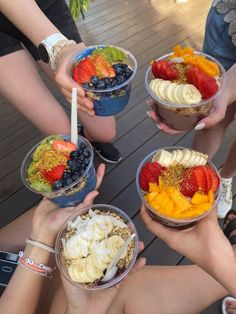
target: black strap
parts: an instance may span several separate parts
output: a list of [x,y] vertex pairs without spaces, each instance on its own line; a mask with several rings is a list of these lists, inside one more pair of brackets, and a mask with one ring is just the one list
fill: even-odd
[[231,220],[230,221],[225,228],[224,231],[225,236],[229,239],[229,237],[233,230],[234,231],[236,228],[236,218],[234,218]]
[[236,243],[236,235],[234,235],[230,237],[229,240],[231,244],[231,245],[235,245]]

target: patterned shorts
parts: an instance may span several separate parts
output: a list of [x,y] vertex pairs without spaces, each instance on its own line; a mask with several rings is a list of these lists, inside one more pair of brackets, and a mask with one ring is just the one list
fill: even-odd
[[216,7],[212,7],[209,12],[206,23],[204,43],[203,46],[203,51],[214,57],[221,62],[225,69],[228,70],[236,61],[236,47],[233,45],[232,40],[228,33],[229,24],[225,23],[224,16],[217,12]]

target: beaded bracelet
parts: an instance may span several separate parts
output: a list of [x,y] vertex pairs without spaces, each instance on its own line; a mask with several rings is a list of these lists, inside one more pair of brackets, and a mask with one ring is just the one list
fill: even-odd
[[27,259],[24,255],[24,252],[20,250],[19,255],[18,264],[23,268],[34,273],[38,275],[43,276],[47,278],[52,278],[52,276],[51,274],[54,269],[50,268],[52,267],[47,266],[42,263],[39,264],[33,261],[35,260],[28,258]]

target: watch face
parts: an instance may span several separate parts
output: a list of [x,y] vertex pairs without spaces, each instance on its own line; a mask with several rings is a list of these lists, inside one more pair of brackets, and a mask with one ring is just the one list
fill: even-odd
[[43,44],[39,44],[38,50],[39,54],[40,57],[43,62],[48,63],[49,63],[49,55],[47,51],[45,46]]

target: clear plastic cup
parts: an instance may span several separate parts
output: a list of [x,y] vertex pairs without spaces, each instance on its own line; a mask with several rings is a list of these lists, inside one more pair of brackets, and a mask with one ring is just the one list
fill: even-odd
[[[55,252],[56,262],[58,267],[60,271],[63,275],[72,285],[89,290],[98,290],[108,288],[113,286],[117,284],[128,275],[134,264],[136,260],[138,253],[138,236],[136,228],[130,217],[126,214],[120,209],[110,205],[98,204],[93,204],[95,205],[87,206],[78,210],[71,215],[63,225],[60,230],[57,236],[55,247]],[[68,223],[74,221],[79,216],[86,214],[90,209],[94,211],[98,210],[103,213],[114,213],[121,217],[128,226],[130,230],[131,234],[135,234],[134,242],[133,255],[128,265],[123,271],[117,272],[113,278],[106,282],[102,282],[101,279],[95,284],[84,284],[73,281],[70,277],[68,273],[66,264],[62,253],[63,247],[62,239],[65,238],[67,231]]]
[[[123,110],[127,106],[130,96],[131,89],[133,80],[136,74],[137,70],[137,62],[135,58],[129,51],[119,47],[108,45],[110,47],[114,47],[122,51],[126,55],[128,64],[131,68],[133,70],[133,74],[123,83],[111,88],[102,89],[98,89],[88,88],[83,87],[87,94],[93,101],[95,114],[98,116],[111,116],[117,114]],[[75,56],[74,63],[75,65],[81,60],[88,56],[97,48],[103,48],[107,45],[98,45],[96,46],[92,46],[88,47],[79,54]]]
[[[62,187],[61,189],[55,191],[45,192],[38,191],[31,187],[27,179],[27,170],[32,160],[32,157],[37,147],[41,144],[42,140],[32,148],[28,153],[24,159],[21,166],[21,177],[24,184],[31,191],[42,195],[60,207],[74,206],[82,202],[86,195],[94,189],[96,185],[96,172],[93,163],[94,156],[93,149],[90,143],[83,137],[79,135],[78,140],[78,145],[83,142],[90,153],[90,161],[85,170],[83,174],[75,181],[66,187]],[[71,137],[64,135],[62,135],[64,139],[69,141]],[[51,136],[47,137],[50,138]]]
[[[199,220],[207,216],[217,205],[219,201],[222,189],[221,185],[221,181],[219,173],[217,169],[212,162],[208,161],[207,165],[214,169],[215,173],[218,175],[220,182],[217,192],[214,193],[214,202],[211,208],[200,215],[192,218],[178,219],[170,217],[171,216],[164,215],[160,213],[148,203],[144,197],[145,194],[140,187],[139,180],[140,173],[142,168],[147,162],[151,162],[153,157],[159,150],[163,149],[169,151],[178,150],[176,149],[183,150],[187,148],[175,146],[173,147],[164,147],[156,150],[152,152],[143,159],[139,165],[136,175],[136,187],[139,195],[144,205],[146,210],[151,217],[155,220],[169,227],[178,228],[183,228],[188,227],[192,225]],[[190,150],[189,148],[186,149]]]
[[[160,98],[150,89],[150,83],[153,78],[152,69],[150,65],[145,75],[145,83],[146,89],[149,95],[155,100],[154,107],[156,113],[162,121],[171,128],[178,130],[187,131],[193,129],[196,125],[198,121],[207,116],[210,110],[212,105],[212,101],[220,94],[224,86],[225,76],[225,71],[221,63],[211,56],[201,52],[195,51],[194,54],[201,55],[214,62],[218,64],[220,71],[220,75],[218,81],[219,87],[216,93],[207,99],[191,105],[171,103]],[[173,53],[169,53],[155,60],[163,60],[168,60]]]

